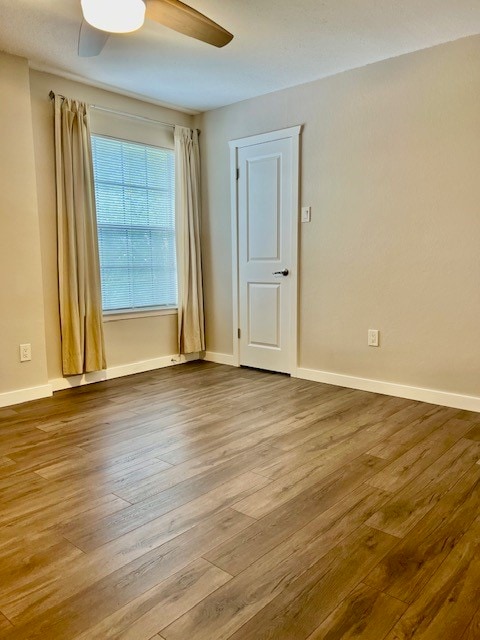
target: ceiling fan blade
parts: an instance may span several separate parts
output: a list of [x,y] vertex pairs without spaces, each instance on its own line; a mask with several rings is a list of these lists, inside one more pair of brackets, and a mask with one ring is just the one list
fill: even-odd
[[229,43],[234,36],[204,15],[179,0],[146,0],[146,17],[183,34],[197,39],[217,47],[222,47]]
[[93,57],[99,55],[103,48],[109,37],[109,33],[96,29],[83,20],[79,31],[78,48],[78,55],[81,57]]

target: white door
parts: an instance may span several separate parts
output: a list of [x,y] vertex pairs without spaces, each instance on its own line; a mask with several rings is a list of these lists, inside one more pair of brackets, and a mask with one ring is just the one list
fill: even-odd
[[298,196],[298,129],[295,137],[290,134],[285,138],[280,131],[277,138],[239,147],[237,155],[238,178],[237,183],[238,211],[238,274],[239,364],[280,372],[292,373],[292,362],[296,362],[296,303]]

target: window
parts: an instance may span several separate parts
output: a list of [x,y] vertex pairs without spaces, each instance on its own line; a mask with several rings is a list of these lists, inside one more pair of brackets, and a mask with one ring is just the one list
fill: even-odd
[[177,306],[177,285],[175,239],[174,151],[166,149],[92,134],[92,146],[97,216],[103,312],[123,312]]

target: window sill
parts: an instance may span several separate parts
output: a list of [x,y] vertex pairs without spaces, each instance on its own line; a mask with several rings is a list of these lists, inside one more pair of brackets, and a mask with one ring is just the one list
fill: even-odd
[[141,318],[157,316],[176,315],[179,310],[175,307],[171,307],[167,308],[160,308],[140,310],[130,311],[121,311],[103,312],[103,322],[110,322],[122,320],[131,320]]

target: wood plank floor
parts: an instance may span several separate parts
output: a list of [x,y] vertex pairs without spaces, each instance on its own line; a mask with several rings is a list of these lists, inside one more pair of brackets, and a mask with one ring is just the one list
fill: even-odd
[[263,640],[439,640],[480,640],[480,414],[309,382],[275,374],[198,362],[58,393],[54,397],[0,410],[0,638],[56,640]]

